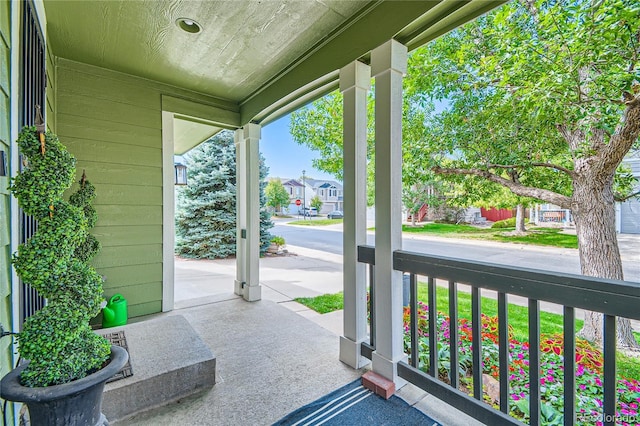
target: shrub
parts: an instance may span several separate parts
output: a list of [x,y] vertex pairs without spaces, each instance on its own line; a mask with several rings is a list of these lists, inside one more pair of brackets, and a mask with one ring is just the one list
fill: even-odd
[[46,306],[25,321],[23,329],[18,336],[20,355],[30,363],[21,374],[21,383],[32,388],[66,383],[86,376],[93,370],[100,368],[110,354],[109,341],[91,331],[89,320],[98,314],[102,300],[102,279],[87,262],[97,253],[100,244],[88,234],[88,229],[96,223],[96,212],[90,204],[95,196],[95,189],[83,176],[78,192],[72,195],[69,203],[63,200],[62,193],[71,186],[75,173],[75,160],[54,134],[47,132],[41,143],[36,127],[25,127],[19,135],[18,146],[27,160],[24,170],[13,179],[10,189],[25,212],[38,220],[38,231],[24,244],[20,245],[12,261],[18,275],[48,301]]
[[[585,340],[577,339],[575,356],[576,370],[577,402],[576,407],[577,425],[603,424],[596,419],[602,419],[603,389],[602,352]],[[562,424],[564,411],[563,388],[564,369],[563,360],[564,337],[560,334],[549,336],[541,335],[540,358],[541,424]],[[510,415],[529,424],[529,344],[515,339],[509,326],[509,396]],[[483,372],[499,380],[499,345],[497,325],[497,317],[489,317],[482,314],[482,346]],[[617,391],[618,401],[616,409],[616,416],[621,419],[630,419],[628,425],[640,415],[640,382],[636,379],[617,376]],[[471,379],[472,357],[472,336],[470,324],[466,319],[459,319],[458,324],[459,335],[458,354],[458,372],[461,384],[468,384]],[[438,375],[441,380],[448,381],[451,371],[449,345],[450,339],[450,318],[441,312],[437,312]],[[418,330],[419,368],[428,373],[429,352],[428,305],[418,302]],[[404,351],[410,355],[410,308],[404,308]]]
[[[492,228],[500,229],[501,228],[508,228],[515,227],[516,221],[516,217],[511,217],[513,218],[510,218],[494,222],[491,227]],[[525,219],[525,223],[529,223],[529,219]]]
[[281,246],[285,245],[285,240],[283,237],[279,236],[273,236],[270,241],[275,244],[279,246]]

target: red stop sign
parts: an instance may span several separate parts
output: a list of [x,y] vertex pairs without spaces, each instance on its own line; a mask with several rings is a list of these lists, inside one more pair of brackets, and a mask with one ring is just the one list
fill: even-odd
[[297,199],[295,203],[298,207],[299,206],[301,205],[301,200],[299,199]]

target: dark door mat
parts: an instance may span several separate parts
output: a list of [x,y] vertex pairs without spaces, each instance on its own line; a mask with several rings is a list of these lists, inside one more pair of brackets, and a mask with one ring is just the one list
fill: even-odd
[[362,386],[361,379],[358,379],[329,394],[313,402],[294,411],[272,425],[274,426],[315,425],[325,424],[329,426],[356,425],[367,425],[390,426],[400,425],[407,426],[437,426],[441,425],[417,409],[411,406],[397,396],[393,396],[387,400],[375,394]]
[[[120,330],[122,331],[113,332],[101,335],[104,337],[113,345],[116,345],[122,347],[129,352],[128,349],[124,330]],[[121,379],[132,376],[133,374],[130,357],[129,359],[123,368],[111,378],[107,380],[107,384],[108,383]]]

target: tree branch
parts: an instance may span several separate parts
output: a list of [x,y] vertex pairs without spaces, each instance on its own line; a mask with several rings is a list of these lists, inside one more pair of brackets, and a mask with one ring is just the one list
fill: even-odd
[[574,171],[558,165],[550,163],[532,163],[533,166],[551,168],[562,172],[568,175],[572,178],[576,178],[576,174]]
[[614,133],[611,137],[608,145],[604,146],[600,155],[601,159],[602,171],[606,173],[614,171],[637,140],[640,135],[640,94],[632,94],[628,92],[623,92],[623,98],[627,107],[624,112],[620,122],[616,128]]
[[558,131],[566,142],[572,154],[579,148],[579,144],[582,139],[581,134],[579,130],[574,130],[570,129],[568,125],[564,124],[557,124],[556,127]]
[[435,173],[447,175],[471,175],[480,177],[501,185],[512,191],[515,195],[534,198],[554,204],[566,209],[571,208],[571,198],[552,191],[523,185],[504,178],[488,171],[474,168],[469,169],[457,168],[443,168],[435,165],[432,169]]
[[614,201],[619,202],[623,202],[629,199],[640,195],[640,191],[638,191],[636,192],[623,197],[620,197],[614,196]]
[[[539,163],[535,162],[530,164],[531,166],[538,167],[542,167],[554,169],[562,172],[568,175],[573,178],[577,175],[573,171],[564,167],[555,164],[549,163]],[[489,168],[512,169],[521,169],[525,167],[525,165],[504,165],[488,163],[487,166]]]

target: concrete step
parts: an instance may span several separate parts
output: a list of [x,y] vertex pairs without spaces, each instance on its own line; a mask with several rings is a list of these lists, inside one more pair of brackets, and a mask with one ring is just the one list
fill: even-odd
[[138,413],[174,402],[188,396],[211,389],[215,383],[216,358],[184,317],[180,315],[160,316],[156,318],[113,328],[98,330],[104,334],[124,329],[133,375],[107,384],[104,393],[102,411],[110,422],[116,422]]

